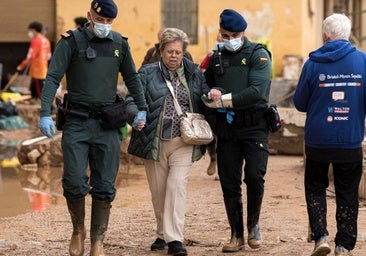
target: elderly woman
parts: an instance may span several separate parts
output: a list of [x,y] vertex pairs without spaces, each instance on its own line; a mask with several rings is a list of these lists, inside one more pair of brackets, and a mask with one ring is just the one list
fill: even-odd
[[149,107],[145,128],[137,123],[132,123],[138,111],[131,96],[126,96],[128,119],[134,128],[128,150],[130,154],[143,158],[152,198],[152,202],[157,223],[157,239],[151,246],[151,250],[164,250],[168,244],[168,254],[177,255],[187,255],[187,251],[182,243],[184,239],[184,223],[186,204],[186,187],[190,170],[193,162],[199,160],[204,152],[205,147],[185,144],[181,139],[179,127],[179,117],[174,106],[172,94],[166,85],[166,80],[171,81],[176,96],[183,112],[190,112],[203,113],[206,109],[200,98],[202,94],[208,93],[209,89],[206,84],[204,77],[198,66],[184,57],[188,44],[188,37],[183,31],[175,28],[166,28],[161,35],[160,45],[161,61],[143,66],[139,71],[147,103]]

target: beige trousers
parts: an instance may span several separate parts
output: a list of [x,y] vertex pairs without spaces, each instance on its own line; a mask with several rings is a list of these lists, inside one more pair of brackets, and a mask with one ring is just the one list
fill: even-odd
[[167,243],[173,241],[179,241],[183,242],[184,238],[184,222],[186,206],[186,190],[189,174],[192,164],[192,158],[193,146],[184,143],[179,136],[171,140],[163,141],[160,154],[160,161],[149,160],[145,160],[145,167],[152,198],[152,202],[157,223],[157,234],[159,238],[164,239]]

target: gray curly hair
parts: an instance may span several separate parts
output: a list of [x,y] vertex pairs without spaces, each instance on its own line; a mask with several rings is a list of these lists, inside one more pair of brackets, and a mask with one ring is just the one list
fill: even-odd
[[160,42],[160,51],[164,50],[165,46],[169,43],[177,41],[183,42],[183,49],[184,53],[186,52],[189,42],[189,40],[187,34],[183,31],[177,28],[165,28],[162,32]]

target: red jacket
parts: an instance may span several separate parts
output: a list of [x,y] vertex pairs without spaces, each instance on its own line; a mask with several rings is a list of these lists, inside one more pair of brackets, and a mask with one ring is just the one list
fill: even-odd
[[29,75],[33,78],[40,79],[45,79],[47,74],[48,66],[48,62],[51,57],[51,49],[50,42],[45,36],[41,34],[37,34],[31,41],[26,58],[21,62],[17,68],[17,70],[23,70],[26,66],[30,65]]
[[202,61],[199,66],[202,71],[205,71],[207,69],[209,62],[210,59],[213,54],[213,51],[212,51],[208,53]]

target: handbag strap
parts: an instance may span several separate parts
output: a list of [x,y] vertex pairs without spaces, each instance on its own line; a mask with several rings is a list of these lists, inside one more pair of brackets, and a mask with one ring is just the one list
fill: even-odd
[[[171,93],[173,97],[173,100],[175,108],[177,112],[178,116],[182,116],[183,114],[182,110],[175,95],[173,87],[171,81],[167,80],[163,74],[163,76],[169,90]],[[159,66],[162,71],[160,62],[159,61]]]

